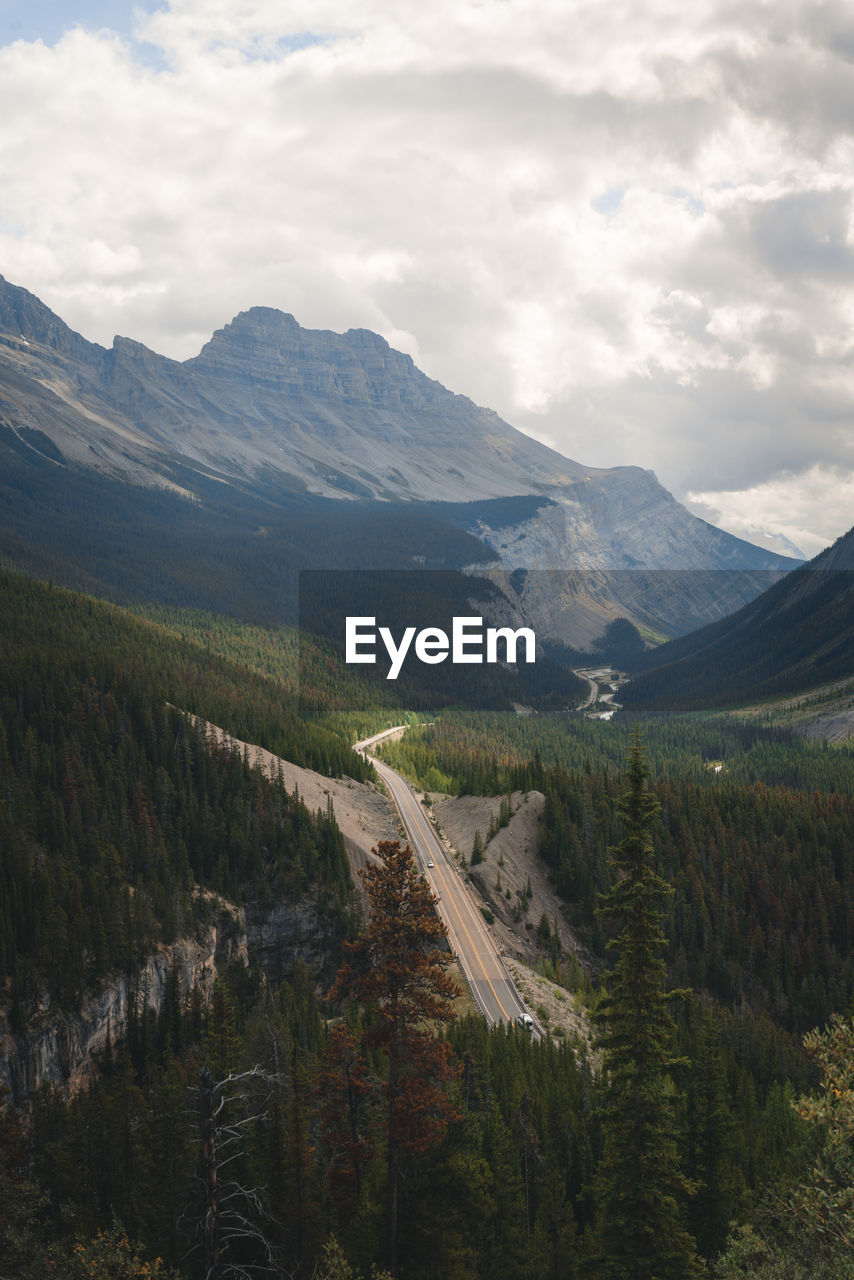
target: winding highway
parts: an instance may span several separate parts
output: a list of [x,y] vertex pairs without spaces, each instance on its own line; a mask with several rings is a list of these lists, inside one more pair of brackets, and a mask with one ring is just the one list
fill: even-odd
[[[459,961],[478,1007],[491,1024],[516,1022],[517,1016],[528,1012],[505,966],[499,950],[477,906],[434,831],[406,780],[399,774],[370,753],[369,749],[382,739],[400,731],[400,726],[356,743],[354,747],[370,761],[389,790],[399,813],[410,844],[432,891],[437,898],[439,915],[446,927],[450,944]],[[534,1035],[539,1034],[540,1028],[534,1022]]]

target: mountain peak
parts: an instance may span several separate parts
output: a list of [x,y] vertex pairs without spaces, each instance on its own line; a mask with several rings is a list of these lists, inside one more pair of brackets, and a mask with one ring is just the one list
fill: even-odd
[[220,332],[232,330],[240,330],[247,327],[256,328],[268,328],[274,331],[278,329],[297,330],[302,329],[294,316],[279,309],[259,305],[255,305],[237,314]]
[[649,472],[636,467],[586,468],[516,430],[492,412],[441,386],[374,331],[355,327],[344,333],[302,328],[293,315],[265,305],[245,309],[212,335],[197,357],[183,362],[166,359],[130,338],[116,337],[111,352],[84,341],[33,295],[4,281],[0,287],[0,327],[13,341],[0,349],[0,371],[5,368],[11,419],[38,423],[64,455],[84,464],[160,485],[176,458],[183,474],[192,460],[222,476],[252,484],[259,477],[283,477],[290,493],[295,482],[314,494],[351,500],[357,497],[458,503],[532,495],[552,499],[539,516],[493,537],[504,563],[542,568],[582,567],[592,569],[642,567],[785,568],[790,562],[739,542],[688,514]]
[[392,349],[383,337],[367,329],[355,328],[343,333],[303,328],[291,314],[265,307],[254,307],[237,315],[231,322],[215,332],[196,357],[184,363],[188,371],[241,384],[257,403],[259,391],[276,393],[296,410],[302,397],[323,397],[326,401],[419,412],[438,403],[464,402],[464,397],[458,397],[418,370],[409,356]]
[[392,352],[398,357],[411,364],[413,363],[410,357],[393,349],[384,337],[374,331],[363,328],[351,328],[342,335],[342,341],[358,348],[372,348],[388,352]]
[[35,295],[24,288],[10,283],[0,275],[0,331],[29,342],[41,344],[75,360],[89,363],[104,353],[104,349],[88,341],[74,331]]
[[239,313],[220,329],[216,330],[197,358],[204,356],[207,351],[227,345],[246,346],[253,343],[258,349],[281,350],[284,355],[293,352],[322,351],[330,353],[377,351],[389,354],[414,368],[411,358],[393,350],[383,336],[364,328],[351,328],[342,334],[331,330],[319,330],[304,328],[291,313],[264,306],[254,306]]

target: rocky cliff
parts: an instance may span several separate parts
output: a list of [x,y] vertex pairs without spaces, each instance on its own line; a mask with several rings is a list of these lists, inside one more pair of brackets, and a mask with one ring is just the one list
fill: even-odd
[[107,982],[98,994],[88,996],[74,1013],[56,1010],[45,1001],[40,1015],[26,1032],[12,1035],[6,1014],[0,1011],[0,1082],[10,1090],[13,1101],[20,1103],[45,1083],[76,1091],[91,1077],[98,1056],[123,1037],[127,1029],[129,1010],[135,1002],[138,1012],[161,1009],[172,973],[177,973],[179,989],[184,998],[197,988],[207,997],[224,956],[246,956],[245,938],[222,926],[212,925],[200,941],[182,939],[150,956],[132,983],[123,975]]
[[56,1010],[47,1000],[26,1031],[14,1035],[10,1026],[8,1010],[0,1009],[0,1085],[8,1089],[13,1101],[21,1106],[41,1085],[53,1085],[72,1093],[81,1088],[97,1073],[97,1063],[108,1047],[120,1041],[127,1031],[129,1010],[159,1012],[175,974],[182,999],[197,990],[206,1001],[221,966],[236,962],[257,963],[277,979],[299,959],[319,972],[328,950],[324,917],[310,897],[299,903],[257,904],[244,912],[226,904],[200,940],[182,939],[149,957],[132,982],[124,974],[106,982],[98,993],[87,996],[76,1011]]

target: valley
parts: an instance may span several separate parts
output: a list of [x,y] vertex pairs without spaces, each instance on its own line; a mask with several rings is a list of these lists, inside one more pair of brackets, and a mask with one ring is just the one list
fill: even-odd
[[[0,1268],[25,1280],[68,1274],[81,1250],[121,1249],[118,1222],[153,1276],[204,1280],[185,1233],[199,1230],[199,1131],[213,1089],[240,1138],[233,1168],[259,1194],[231,1267],[281,1280],[362,1280],[383,1263],[393,1186],[404,1280],[537,1280],[544,1275],[605,1277],[607,1173],[625,1131],[622,1045],[655,1029],[650,1080],[661,1140],[688,1181],[674,1197],[693,1276],[743,1280],[739,1249],[755,1230],[798,1280],[840,1280],[838,1252],[814,1272],[775,1207],[786,1200],[801,1237],[823,1258],[806,1210],[831,1113],[808,1125],[824,1054],[838,1051],[854,999],[854,752],[852,748],[851,533],[806,567],[741,542],[688,514],[643,467],[589,468],[555,453],[430,379],[373,333],[303,330],[293,317],[261,307],[240,313],[187,362],[169,361],[124,337],[103,349],[74,333],[30,293],[1,281],[0,302],[0,1077],[12,1096],[0,1126],[0,1203],[36,1205],[10,1228],[0,1208]],[[396,680],[347,659],[345,618],[360,615],[416,637],[424,663],[397,663]],[[453,662],[453,619],[472,615],[486,628],[536,632],[535,661]],[[622,976],[630,965],[656,1016],[636,1018]],[[425,673],[438,631],[448,637],[446,662]]]
[[[678,1013],[672,1035],[694,1063],[685,1086],[698,1106],[712,1069],[728,1137],[719,1177],[728,1186],[752,1167],[757,1181],[797,1170],[807,1139],[779,1091],[811,1086],[799,1037],[852,998],[847,933],[852,877],[854,762],[848,747],[830,753],[803,737],[732,716],[636,717],[624,712],[603,725],[584,714],[614,693],[613,666],[583,666],[586,709],[532,715],[445,707],[392,721],[394,706],[369,704],[375,685],[337,668],[328,644],[207,614],[156,607],[144,617],[5,573],[4,779],[13,804],[0,807],[6,903],[27,901],[26,914],[2,916],[6,1034],[17,1064],[5,1076],[29,1111],[35,1176],[95,1231],[91,1185],[146,1239],[180,1263],[182,1246],[164,1208],[145,1221],[114,1158],[73,1181],[37,1153],[75,1150],[79,1133],[154,1117],[171,1135],[152,1147],[148,1204],[158,1204],[155,1180],[174,1199],[193,1168],[193,1136],[168,1099],[191,1085],[200,1053],[225,1072],[290,1047],[293,1067],[277,1083],[283,1107],[306,1107],[325,1153],[336,1150],[341,1011],[325,1003],[331,978],[365,919],[353,874],[375,862],[370,850],[401,830],[371,766],[394,794],[471,986],[447,1042],[467,1071],[462,1097],[473,1133],[452,1139],[471,1170],[487,1155],[486,1115],[516,1153],[503,1176],[524,1225],[524,1149],[514,1136],[521,1083],[533,1100],[547,1093],[568,1129],[572,1150],[554,1143],[547,1111],[529,1121],[541,1155],[537,1215],[553,1181],[570,1179],[564,1219],[587,1231],[580,1168],[596,1156],[584,1143],[586,1097],[605,1098],[593,1014],[607,967],[607,935],[595,914],[620,829],[617,803],[634,725],[640,724],[659,813],[652,832],[658,860],[675,897],[665,917],[669,980],[693,991]],[[359,1258],[358,1209],[345,1182],[320,1185],[320,1166],[306,1151],[305,1178],[336,1205],[346,1246]],[[382,1063],[374,1065],[358,1128],[379,1178]],[[278,1247],[293,1259],[294,1167],[285,1147],[272,1156],[284,1217]],[[718,1212],[696,1208],[694,1228],[710,1253],[723,1251],[735,1202],[724,1198]],[[371,1014],[350,1009],[353,1070],[367,1070]],[[88,1048],[75,1018],[100,1000],[108,1010]],[[43,1049],[55,1024],[78,1055]],[[401,1203],[406,1221],[418,1221],[427,1191]],[[356,723],[375,765],[348,749]],[[428,1201],[448,1219],[450,1204],[438,1184]],[[525,1011],[533,1018],[534,1034],[506,1027]],[[231,926],[215,924],[214,902],[229,903]],[[311,1098],[299,1082],[309,1074],[327,1083]],[[205,958],[190,980],[182,948]],[[40,876],[38,849],[50,850],[50,881]],[[139,1183],[141,1153],[134,1147],[125,1158]],[[458,1196],[459,1231],[469,1231],[468,1206]],[[157,981],[146,977],[146,956],[158,957]],[[31,802],[38,789],[57,798],[48,807]],[[700,1112],[685,1139],[699,1141]],[[414,794],[384,760],[416,783]]]
[[595,667],[593,668],[575,668],[574,673],[589,684],[589,693],[586,700],[579,709],[584,710],[591,719],[610,720],[620,708],[620,704],[615,700],[619,689],[627,682],[628,676],[611,667]]
[[575,3],[214,0],[16,0],[0,17],[0,1280],[854,1280],[854,8],[842,0]]

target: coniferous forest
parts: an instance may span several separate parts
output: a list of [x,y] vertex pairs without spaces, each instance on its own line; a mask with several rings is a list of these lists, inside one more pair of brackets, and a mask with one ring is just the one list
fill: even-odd
[[[5,1042],[21,1043],[123,982],[128,993],[126,1034],[107,1040],[75,1091],[46,1086],[30,1094],[11,1078],[0,1120],[0,1275],[21,1278],[271,1276],[359,1280],[385,1272],[412,1280],[581,1280],[689,1280],[701,1276],[841,1280],[854,1274],[854,978],[853,755],[722,718],[650,719],[606,727],[562,714],[532,717],[448,710],[386,750],[390,761],[434,790],[497,796],[515,789],[545,794],[538,848],[579,944],[583,970],[544,945],[543,962],[581,1008],[591,1036],[551,1036],[486,1026],[460,991],[423,882],[399,842],[389,842],[359,884],[331,810],[311,812],[275,773],[262,774],[239,748],[212,744],[207,722],[323,774],[368,780],[370,767],[349,749],[346,709],[362,696],[360,732],[388,723],[389,696],[371,708],[371,682],[346,686],[319,639],[294,680],[295,636],[205,615],[151,609],[146,616],[4,572],[0,589],[0,974]],[[223,950],[210,984],[187,993],[172,957],[176,942],[239,932],[240,914],[281,902],[303,911],[311,944],[272,967]],[[147,957],[167,957],[163,999],[151,1002],[139,981]]]

